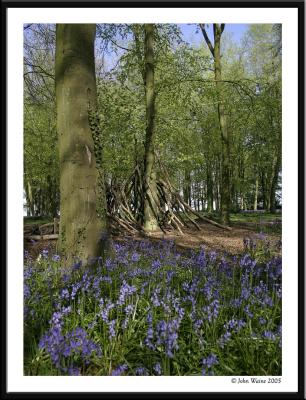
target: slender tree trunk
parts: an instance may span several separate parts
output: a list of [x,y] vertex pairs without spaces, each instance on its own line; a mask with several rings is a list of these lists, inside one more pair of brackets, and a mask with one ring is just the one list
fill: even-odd
[[265,185],[266,187],[265,182],[265,175],[264,171],[262,172],[261,173],[261,193],[262,199],[263,209],[266,209],[266,192]]
[[259,184],[258,180],[258,176],[256,176],[255,186],[254,199],[254,211],[257,211],[258,195],[258,188]]
[[220,52],[221,38],[221,29],[218,24],[214,24],[214,46],[215,76],[218,99],[218,110],[219,120],[222,142],[222,158],[221,189],[221,222],[225,225],[229,225],[230,195],[230,148],[226,114],[224,104],[223,87],[221,71],[221,56]]
[[207,212],[209,213],[213,212],[213,182],[212,177],[211,170],[208,166],[207,168]]
[[34,216],[34,204],[33,199],[32,188],[30,182],[31,181],[26,181],[25,188],[26,197],[27,209],[27,216]]
[[265,193],[264,197],[265,201],[265,207],[264,207],[267,212],[269,211],[270,207],[270,182],[269,175],[267,172],[265,175],[265,185],[264,187]]
[[154,24],[145,24],[145,84],[146,106],[146,135],[145,146],[144,169],[144,209],[143,229],[148,232],[158,230],[157,215],[157,209],[156,204],[157,198],[156,177],[154,169],[155,157],[154,152],[155,130],[155,97],[154,74]]
[[245,195],[241,194],[241,204],[240,207],[242,211],[244,208],[244,196]]
[[273,176],[271,180],[270,191],[270,206],[269,210],[272,214],[273,213],[276,211],[276,198],[275,200],[276,194],[276,190],[277,186],[278,178],[280,167],[280,154],[277,154],[274,160],[273,171]]
[[221,36],[224,29],[224,24],[213,24],[214,34],[214,47],[211,43],[206,32],[203,24],[200,24],[201,29],[205,40],[214,58],[214,67],[215,79],[218,103],[218,113],[222,144],[222,149],[221,153],[222,157],[221,170],[221,205],[220,203],[221,220],[222,224],[229,225],[230,221],[229,217],[230,207],[230,146],[228,128],[226,114],[224,104],[223,84],[221,70],[221,53],[220,49],[221,43]]
[[76,257],[86,264],[89,258],[101,255],[101,236],[105,226],[105,221],[99,220],[96,209],[97,203],[97,194],[96,187],[98,174],[97,174],[93,140],[88,118],[88,107],[94,105],[96,101],[96,92],[94,52],[95,24],[56,24],[56,55],[55,74],[57,117],[57,127],[59,138],[60,184],[60,226],[59,249],[66,257],[67,265],[71,265]]
[[191,181],[190,172],[188,168],[185,168],[184,173],[184,178],[183,191],[183,195],[184,201],[190,205],[191,205]]
[[[282,147],[282,136],[281,131],[282,133],[281,124],[281,110],[278,110],[278,111],[272,120],[272,128],[274,128],[273,120],[277,121],[276,122],[276,128],[278,132],[278,138],[277,143],[276,152],[273,159],[273,175],[271,183],[270,194],[270,212],[274,213],[276,210],[276,192],[279,175],[279,173],[281,169]],[[279,91],[277,89],[277,95],[279,95]]]

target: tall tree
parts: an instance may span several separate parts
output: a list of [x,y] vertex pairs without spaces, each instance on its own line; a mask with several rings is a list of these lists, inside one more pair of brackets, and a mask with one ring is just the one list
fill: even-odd
[[230,145],[226,113],[224,103],[223,86],[221,68],[221,36],[225,28],[225,24],[213,24],[214,38],[214,46],[211,42],[206,32],[204,24],[199,24],[205,40],[214,59],[214,66],[215,82],[217,94],[218,110],[219,122],[222,141],[222,162],[221,169],[222,167],[221,182],[221,220],[224,225],[229,225],[230,197]]
[[102,232],[106,227],[105,221],[98,218],[96,207],[97,203],[97,196],[96,185],[98,177],[94,149],[94,145],[88,117],[89,107],[95,106],[96,100],[96,89],[94,55],[95,24],[57,24],[56,29],[56,48],[55,71],[57,122],[59,145],[60,177],[60,231],[59,248],[66,256],[67,264],[72,262],[75,256],[85,264],[90,257],[98,256],[101,252],[101,240]]
[[154,231],[158,229],[157,214],[157,209],[156,204],[157,200],[156,175],[154,168],[155,157],[154,154],[155,128],[155,96],[154,73],[154,24],[145,24],[145,87],[146,109],[146,134],[145,145],[144,168],[144,182],[143,189],[144,193],[143,220],[143,229],[146,231]]

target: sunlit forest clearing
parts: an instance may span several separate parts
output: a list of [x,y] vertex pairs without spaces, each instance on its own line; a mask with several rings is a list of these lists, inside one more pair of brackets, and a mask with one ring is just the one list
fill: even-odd
[[282,51],[281,24],[240,25],[238,24],[183,24],[26,24],[24,28],[24,375],[281,375],[281,266],[282,194],[281,179],[282,157],[281,63]]

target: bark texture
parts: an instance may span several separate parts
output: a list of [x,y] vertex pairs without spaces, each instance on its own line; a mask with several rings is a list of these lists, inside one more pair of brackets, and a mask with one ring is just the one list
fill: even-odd
[[221,183],[220,192],[221,196],[220,211],[222,224],[229,225],[230,221],[229,219],[230,205],[230,145],[227,120],[224,103],[223,86],[221,68],[221,36],[223,32],[225,24],[213,24],[214,36],[214,44],[213,46],[209,39],[207,33],[203,24],[200,24],[201,29],[205,40],[214,58],[214,70],[216,89],[217,93],[218,111],[219,122],[222,142],[221,161]]
[[93,140],[88,118],[88,105],[95,105],[96,99],[96,90],[94,56],[95,24],[57,24],[56,31],[56,60],[55,71],[57,122],[59,142],[60,177],[60,226],[59,249],[66,257],[67,265],[71,265],[76,257],[86,264],[90,257],[98,256],[101,252],[101,237],[104,226],[98,217],[96,209],[97,201],[96,185],[97,181],[97,174]]
[[143,229],[148,232],[158,230],[157,213],[157,196],[156,177],[154,169],[155,157],[154,152],[155,130],[155,97],[154,74],[154,24],[145,24],[145,86],[146,108],[146,135],[145,146],[144,169],[144,198],[143,221]]

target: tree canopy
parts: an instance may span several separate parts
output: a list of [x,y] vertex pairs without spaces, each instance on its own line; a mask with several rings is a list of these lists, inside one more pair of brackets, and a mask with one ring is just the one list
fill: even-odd
[[[154,43],[155,127],[154,152],[162,162],[163,168],[156,159],[155,164],[157,179],[165,168],[173,185],[192,209],[210,214],[221,211],[222,179],[222,139],[218,114],[218,93],[214,71],[214,58],[203,36],[194,44],[185,39],[181,26],[170,24],[156,24],[154,32]],[[277,24],[250,25],[239,43],[232,40],[225,24],[221,39],[222,91],[224,110],[226,116],[229,145],[228,162],[230,211],[261,208],[273,211],[281,202],[281,29]],[[106,185],[123,184],[133,172],[135,165],[145,157],[146,124],[145,77],[145,30],[143,24],[133,25],[97,24],[95,53],[97,92],[97,109],[103,154],[102,160]],[[58,214],[60,198],[59,181],[58,138],[56,128],[54,73],[55,41],[55,25],[31,24],[24,32],[24,79],[25,85],[24,108],[24,186],[28,215],[53,215]],[[200,31],[200,27],[195,25],[193,29]]]

